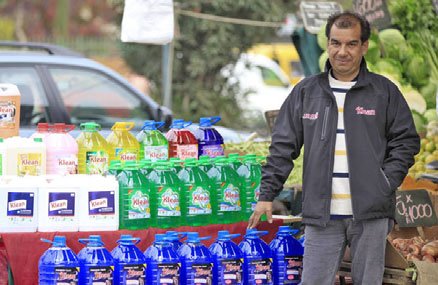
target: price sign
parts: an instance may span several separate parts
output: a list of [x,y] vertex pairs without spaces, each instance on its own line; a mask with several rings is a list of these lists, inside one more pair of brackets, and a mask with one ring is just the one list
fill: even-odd
[[311,33],[316,34],[318,33],[323,25],[325,25],[327,20],[330,15],[338,12],[342,12],[342,8],[339,3],[333,2],[325,2],[311,1],[313,2],[302,1],[300,4],[300,9],[304,24],[306,30]]
[[354,11],[364,16],[371,24],[379,29],[383,29],[387,28],[391,26],[391,20],[386,1],[384,0],[354,0],[353,3]]
[[396,220],[400,227],[409,227],[428,226],[432,226],[438,224],[438,220],[429,196],[428,191],[419,189],[420,190],[398,191],[396,193]]

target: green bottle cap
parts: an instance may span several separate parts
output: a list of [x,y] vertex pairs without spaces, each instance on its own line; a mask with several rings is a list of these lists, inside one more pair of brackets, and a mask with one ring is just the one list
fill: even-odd
[[241,156],[237,153],[232,153],[228,155],[228,158],[238,158]]
[[0,138],[0,143],[3,143],[4,141],[4,139],[2,138]]
[[126,161],[124,165],[124,169],[132,170],[139,169],[139,164],[135,161]]
[[113,160],[111,161],[110,162],[109,169],[111,170],[115,170],[123,168],[122,167],[122,165],[120,160]]
[[33,138],[34,142],[42,142],[43,141],[42,138],[34,138],[34,140]]
[[189,158],[184,161],[184,165],[187,167],[196,166],[198,165],[198,160],[194,158]]
[[101,128],[100,124],[93,122],[88,122],[80,124],[80,128],[82,131],[89,132],[94,132],[100,130]]

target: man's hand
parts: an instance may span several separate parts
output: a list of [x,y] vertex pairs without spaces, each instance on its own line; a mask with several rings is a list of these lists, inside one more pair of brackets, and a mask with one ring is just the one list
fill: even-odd
[[262,215],[265,214],[269,223],[272,223],[272,202],[260,201],[256,203],[256,205],[255,209],[249,220],[248,224],[248,228],[255,228],[259,222]]

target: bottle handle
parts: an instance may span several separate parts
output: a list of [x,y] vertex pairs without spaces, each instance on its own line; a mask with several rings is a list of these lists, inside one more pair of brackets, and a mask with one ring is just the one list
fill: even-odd
[[98,245],[103,245],[103,242],[99,241],[99,242],[95,240],[92,241],[91,239],[79,239],[78,241],[83,244],[86,245],[90,242],[95,242],[100,244]]
[[65,125],[64,132],[67,133],[74,130],[76,126],[72,124],[67,124],[69,125]]
[[221,117],[219,116],[214,116],[210,118],[210,121],[212,125],[216,124],[217,122],[221,120]]
[[[140,238],[136,238],[132,237],[134,238],[125,239],[122,241],[132,241],[134,245],[138,244],[141,240]],[[117,243],[121,242],[122,240],[120,239],[116,241],[118,242]]]
[[183,128],[185,128],[191,125],[193,123],[191,121],[187,121],[182,124]]
[[53,244],[53,241],[43,238],[40,238],[40,241],[48,243]]
[[229,234],[227,237],[231,239],[232,239],[236,238],[240,236],[240,234]]
[[203,240],[207,240],[211,238],[211,236],[207,236],[205,237],[201,237],[198,239],[202,241]]
[[165,122],[161,121],[157,121],[159,122],[155,122],[155,128],[158,129],[162,127],[163,125],[164,127]]

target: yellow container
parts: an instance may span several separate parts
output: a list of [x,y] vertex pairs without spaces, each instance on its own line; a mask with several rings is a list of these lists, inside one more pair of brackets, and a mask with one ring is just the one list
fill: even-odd
[[108,171],[109,161],[109,156],[110,150],[108,144],[104,138],[98,131],[100,130],[100,125],[96,123],[92,122],[88,122],[80,125],[82,132],[77,138],[78,148],[78,170],[79,174],[103,174]]
[[0,138],[6,138],[16,136],[18,136],[19,132],[20,122],[20,102],[21,96],[19,90],[16,85],[10,84],[6,84],[0,83]]
[[127,161],[137,161],[139,158],[139,151],[140,147],[139,143],[134,135],[129,132],[134,126],[134,122],[116,122],[111,129],[112,133],[107,137],[107,141],[109,145],[110,151],[110,161],[115,160],[119,160],[123,163]]
[[12,137],[5,140],[6,148],[6,162],[4,172],[5,175],[29,176],[40,176],[46,174],[46,147],[41,138],[34,138],[36,139],[17,137]]

